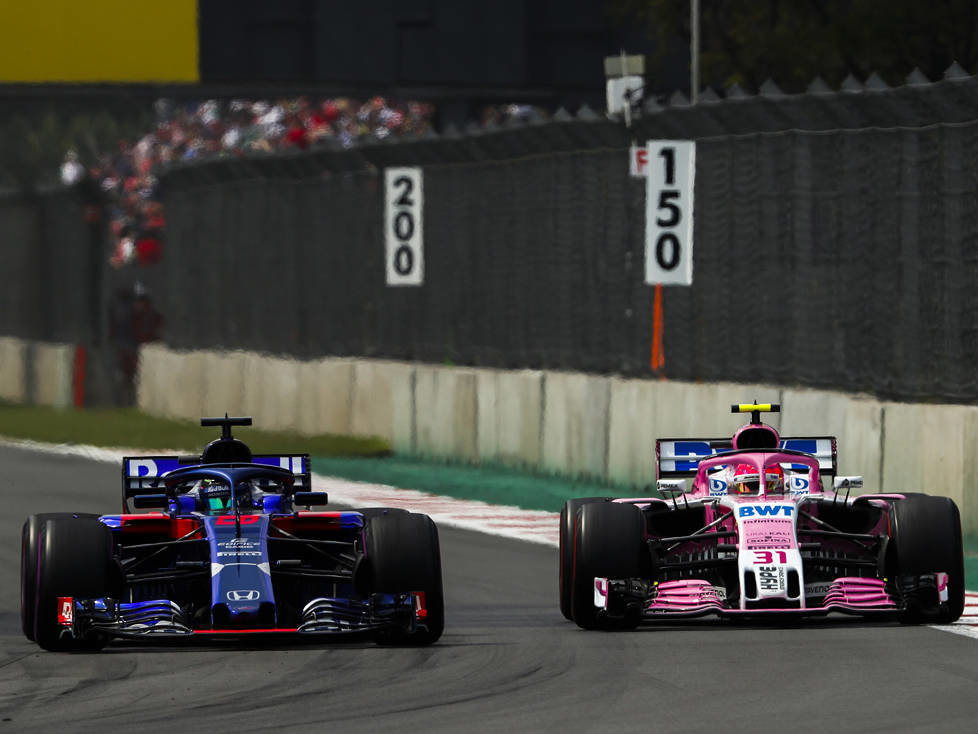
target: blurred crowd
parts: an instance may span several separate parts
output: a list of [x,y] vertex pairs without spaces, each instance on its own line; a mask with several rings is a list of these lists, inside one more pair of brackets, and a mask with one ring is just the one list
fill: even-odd
[[[277,101],[235,99],[229,100],[178,101],[160,98],[154,105],[154,127],[136,140],[120,140],[115,151],[101,155],[87,168],[73,149],[67,152],[61,168],[61,181],[72,185],[89,175],[107,196],[112,243],[110,264],[117,269],[129,264],[150,265],[160,260],[165,216],[158,188],[159,166],[176,162],[332,146],[346,148],[358,143],[394,137],[408,139],[421,136],[433,129],[435,109],[432,104],[414,101],[399,104],[378,95],[364,102],[348,98],[313,99],[305,96]],[[486,128],[548,119],[550,114],[542,108],[523,104],[503,104],[483,107],[474,117]]]
[[154,103],[155,127],[137,140],[120,140],[116,151],[102,155],[87,170],[73,150],[67,152],[61,170],[61,180],[68,185],[90,175],[107,195],[113,247],[109,262],[116,268],[133,263],[147,265],[157,262],[162,254],[162,231],[166,220],[158,189],[159,166],[169,163],[226,156],[307,149],[324,146],[349,147],[360,140],[379,140],[392,136],[407,138],[424,135],[433,125],[434,106],[420,102],[395,103],[378,96],[364,102],[343,98],[316,101],[306,97],[275,101],[234,99],[187,102],[162,99]]

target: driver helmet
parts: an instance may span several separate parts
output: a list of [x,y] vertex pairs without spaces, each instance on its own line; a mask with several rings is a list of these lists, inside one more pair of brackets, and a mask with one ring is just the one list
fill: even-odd
[[[759,494],[759,475],[756,467],[749,464],[740,464],[735,467],[731,493],[741,495],[754,495]],[[779,465],[774,465],[766,468],[764,472],[765,476],[765,493],[784,493],[784,476],[783,471]]]
[[765,469],[766,489],[767,494],[784,494],[784,473],[780,465],[769,466]]
[[242,511],[255,509],[257,507],[261,507],[261,498],[263,493],[260,488],[254,481],[249,479],[238,483],[236,486],[236,498],[237,508]]
[[231,500],[231,491],[227,483],[211,478],[206,478],[197,481],[190,493],[197,497],[198,505],[202,511],[220,513],[229,509]]
[[758,472],[757,468],[750,464],[738,464],[735,468],[733,474],[733,481],[730,492],[731,494],[742,495],[754,495],[758,494],[759,485]]

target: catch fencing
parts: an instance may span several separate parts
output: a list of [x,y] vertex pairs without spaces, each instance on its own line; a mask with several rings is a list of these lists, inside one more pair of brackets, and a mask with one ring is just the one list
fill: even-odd
[[[694,285],[664,288],[664,377],[797,384],[866,392],[892,399],[971,401],[978,398],[978,270],[978,125],[972,80],[871,94],[756,98],[647,114],[632,132],[611,121],[578,119],[444,140],[186,167],[164,178],[168,225],[163,279],[168,342],[186,348],[219,346],[298,355],[355,355],[510,368],[539,367],[649,376],[653,289],[644,284],[644,181],[627,176],[630,140],[688,137],[697,140]],[[384,286],[383,168],[396,165],[423,166],[425,281],[421,288]],[[925,122],[932,115],[971,120]]]
[[[152,278],[154,300],[165,317],[165,340],[174,347],[245,349],[299,356],[349,355],[507,368],[546,368],[700,381],[765,382],[831,388],[898,400],[974,402],[978,396],[978,80],[969,77],[891,89],[864,88],[786,97],[771,89],[756,97],[707,100],[692,108],[676,97],[664,110],[651,103],[631,130],[588,112],[510,129],[469,131],[423,140],[171,167],[161,178],[167,218],[163,258]],[[697,140],[693,286],[664,288],[664,367],[651,369],[653,289],[644,283],[644,180],[628,176],[628,147],[649,139]],[[386,287],[384,256],[384,168],[420,165],[424,176],[424,284],[420,287]],[[6,315],[6,303],[37,302],[21,291],[5,300],[3,333],[24,332],[27,321]]]
[[105,262],[102,256],[105,240],[98,193],[87,186],[58,188],[36,193],[0,193],[0,321],[0,334],[36,340],[75,343],[91,343],[99,339],[102,333]]

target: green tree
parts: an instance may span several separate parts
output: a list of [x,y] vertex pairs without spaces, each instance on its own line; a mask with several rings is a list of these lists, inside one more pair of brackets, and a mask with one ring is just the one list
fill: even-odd
[[[769,77],[787,92],[802,92],[817,75],[834,87],[850,74],[863,81],[874,71],[890,85],[901,84],[915,66],[934,81],[956,60],[969,74],[978,71],[978,4],[973,0],[935,0],[925,3],[918,0],[700,0],[701,83],[722,89],[736,83],[756,90]],[[680,38],[690,42],[690,0],[608,0],[612,15],[623,24],[642,23],[663,50]]]

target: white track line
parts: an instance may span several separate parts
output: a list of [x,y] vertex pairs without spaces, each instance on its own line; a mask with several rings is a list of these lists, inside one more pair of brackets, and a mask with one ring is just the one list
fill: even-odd
[[[353,481],[313,474],[313,489],[328,492],[331,502],[357,507],[396,507],[427,514],[439,525],[454,527],[509,538],[537,543],[557,548],[559,544],[559,513],[527,510],[512,506],[494,505],[480,501],[464,500],[383,485]],[[0,445],[11,445],[48,453],[77,456],[92,460],[121,465],[123,456],[161,454],[172,454],[173,450],[106,449],[92,446],[69,444],[50,444],[0,438]],[[968,591],[966,595],[964,615],[952,625],[932,625],[935,629],[978,639],[978,593]]]
[[965,604],[964,611],[960,619],[950,625],[934,625],[935,629],[962,635],[978,639],[978,593],[969,591],[965,595]]

